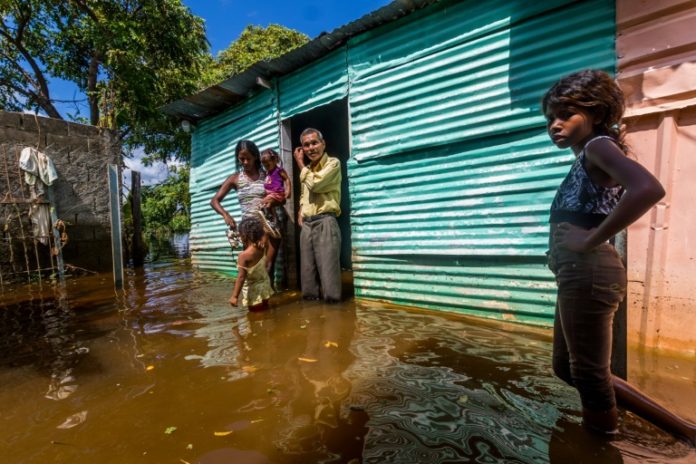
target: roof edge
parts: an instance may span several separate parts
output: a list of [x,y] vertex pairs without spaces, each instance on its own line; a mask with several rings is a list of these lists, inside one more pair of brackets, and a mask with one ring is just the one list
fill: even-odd
[[257,62],[245,71],[197,93],[172,102],[160,108],[162,112],[179,119],[194,122],[216,115],[233,105],[242,101],[259,87],[258,79],[268,80],[286,75],[311,63],[327,55],[336,49],[346,44],[348,40],[378,27],[398,20],[416,11],[437,3],[442,0],[395,0],[389,4],[341,27],[329,33],[323,33],[302,46],[271,60]]

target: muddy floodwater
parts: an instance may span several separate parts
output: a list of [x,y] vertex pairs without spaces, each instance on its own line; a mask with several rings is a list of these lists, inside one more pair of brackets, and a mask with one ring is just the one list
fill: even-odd
[[[578,394],[553,377],[550,367],[551,339],[550,330],[486,321],[435,312],[407,310],[370,302],[350,301],[337,305],[298,301],[296,293],[283,294],[273,310],[250,314],[227,305],[232,283],[228,277],[194,271],[185,259],[147,265],[144,271],[129,271],[124,292],[114,292],[109,274],[69,279],[65,288],[36,285],[4,288],[0,302],[0,462],[7,463],[349,463],[621,463],[695,463],[696,455],[691,448],[630,414],[622,413],[621,433],[615,441],[602,441],[580,428]],[[695,420],[694,393],[696,364],[643,353],[640,363],[632,363],[632,378],[681,414]]]

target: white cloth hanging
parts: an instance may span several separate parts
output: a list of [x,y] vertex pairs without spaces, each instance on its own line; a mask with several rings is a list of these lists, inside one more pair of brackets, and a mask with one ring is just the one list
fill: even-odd
[[19,168],[25,172],[25,182],[30,185],[34,185],[38,177],[45,185],[50,186],[58,177],[58,175],[53,162],[46,154],[31,147],[26,147],[20,152]]
[[[54,164],[50,158],[45,154],[31,147],[25,147],[20,154],[19,166],[25,175],[25,182],[30,185],[31,197],[32,200],[40,200],[46,191],[46,187],[51,185],[58,177]],[[49,245],[50,223],[50,212],[49,205],[42,203],[34,203],[30,205],[29,215],[32,225],[32,235],[45,245]]]

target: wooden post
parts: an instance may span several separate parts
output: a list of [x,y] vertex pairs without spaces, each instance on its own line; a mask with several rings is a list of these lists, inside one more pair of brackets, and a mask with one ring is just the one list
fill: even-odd
[[117,165],[109,164],[107,168],[108,172],[109,200],[112,252],[114,283],[116,289],[120,289],[123,287],[124,275],[123,264],[122,241],[119,185],[119,170]]
[[133,267],[142,267],[144,260],[143,252],[144,248],[142,241],[142,226],[141,203],[141,180],[140,173],[136,171],[131,171],[131,209],[133,224],[132,251],[133,263]]

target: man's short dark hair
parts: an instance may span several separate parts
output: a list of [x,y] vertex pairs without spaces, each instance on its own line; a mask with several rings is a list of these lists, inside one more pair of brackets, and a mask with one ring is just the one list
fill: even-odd
[[318,129],[312,128],[311,127],[304,130],[303,130],[300,136],[300,142],[302,142],[303,137],[311,133],[312,133],[316,134],[320,141],[324,142],[324,138],[322,134]]

